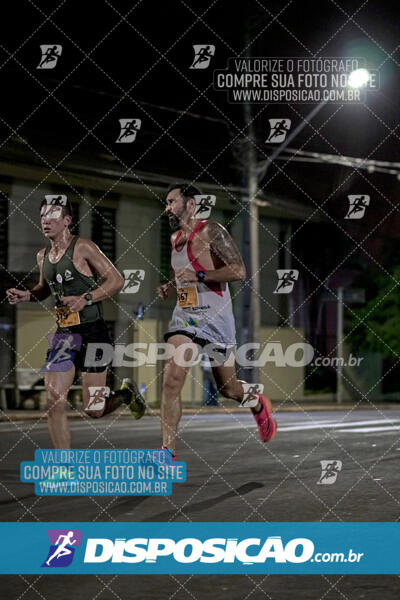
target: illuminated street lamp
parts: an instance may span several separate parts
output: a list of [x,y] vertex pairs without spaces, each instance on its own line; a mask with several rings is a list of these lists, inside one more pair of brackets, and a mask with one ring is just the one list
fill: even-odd
[[370,78],[370,74],[368,70],[364,68],[360,68],[351,72],[348,79],[348,86],[356,89],[361,87],[369,82]]

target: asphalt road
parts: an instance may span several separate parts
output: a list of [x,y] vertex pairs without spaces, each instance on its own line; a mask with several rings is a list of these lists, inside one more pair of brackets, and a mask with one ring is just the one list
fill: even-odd
[[[175,484],[172,497],[57,497],[35,497],[32,485],[19,483],[19,465],[21,460],[33,460],[34,449],[50,447],[45,423],[36,421],[0,424],[0,492],[1,520],[6,521],[352,521],[394,521],[399,518],[400,486],[398,463],[400,456],[400,409],[384,410],[375,409],[349,412],[277,413],[279,428],[275,441],[266,445],[260,444],[252,416],[248,414],[188,415],[182,419],[178,458],[187,462],[187,483]],[[244,576],[176,576],[172,575],[146,576],[15,576],[0,577],[1,594],[10,599],[42,598],[55,600],[67,598],[103,599],[116,598],[139,598],[204,599],[208,597],[290,599],[398,599],[400,592],[400,578],[396,576]],[[159,446],[159,419],[145,416],[140,422],[111,416],[105,419],[92,421],[71,421],[73,447],[110,448],[146,448]],[[332,485],[319,484],[322,460],[341,461],[343,467]]]

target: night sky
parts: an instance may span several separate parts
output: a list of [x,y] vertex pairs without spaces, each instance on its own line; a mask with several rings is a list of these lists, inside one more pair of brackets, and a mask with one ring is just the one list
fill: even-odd
[[[243,106],[228,104],[225,92],[213,90],[213,70],[226,68],[228,57],[245,56],[246,45],[251,56],[282,57],[364,57],[370,68],[380,70],[380,91],[368,93],[366,102],[360,105],[329,104],[304,128],[290,146],[301,150],[390,161],[400,161],[398,118],[399,78],[400,61],[398,5],[394,2],[313,1],[269,2],[257,0],[238,5],[222,0],[211,3],[181,1],[157,3],[144,0],[135,3],[112,0],[85,3],[69,0],[60,3],[21,1],[8,6],[1,23],[0,66],[2,81],[2,106],[0,122],[1,157],[43,166],[76,164],[164,174],[197,182],[208,182],[215,185],[240,184],[242,177],[238,157],[248,130],[244,127]],[[359,172],[347,167],[282,161],[271,167],[261,185],[264,194],[272,193],[318,208],[320,202],[334,218],[343,218],[342,198],[352,193],[371,193],[375,198],[369,216],[372,224],[382,220],[382,231],[386,236],[398,229],[397,178],[386,174]],[[309,113],[313,104],[256,104],[252,107],[256,139],[256,159],[265,160],[274,148],[265,142],[270,117],[290,117],[293,128]],[[134,144],[115,144],[119,129],[118,118],[141,118],[141,129]],[[190,70],[195,43],[213,44],[216,48],[210,69]],[[42,43],[62,44],[62,55],[55,69],[37,70]]]

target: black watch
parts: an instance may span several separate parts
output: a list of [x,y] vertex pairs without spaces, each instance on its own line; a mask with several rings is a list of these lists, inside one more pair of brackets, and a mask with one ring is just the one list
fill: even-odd
[[206,275],[205,271],[200,271],[202,270],[198,271],[197,270],[196,274],[198,282],[203,283]]
[[86,293],[84,296],[84,298],[86,301],[87,306],[89,306],[93,304],[93,300],[92,295],[91,293]]

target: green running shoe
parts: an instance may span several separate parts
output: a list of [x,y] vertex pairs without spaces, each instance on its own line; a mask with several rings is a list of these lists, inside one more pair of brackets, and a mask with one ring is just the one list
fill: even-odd
[[128,407],[131,412],[133,417],[138,420],[143,417],[146,407],[145,401],[140,392],[137,386],[136,382],[129,378],[124,378],[121,385],[120,390],[126,390],[125,397],[123,401]]

